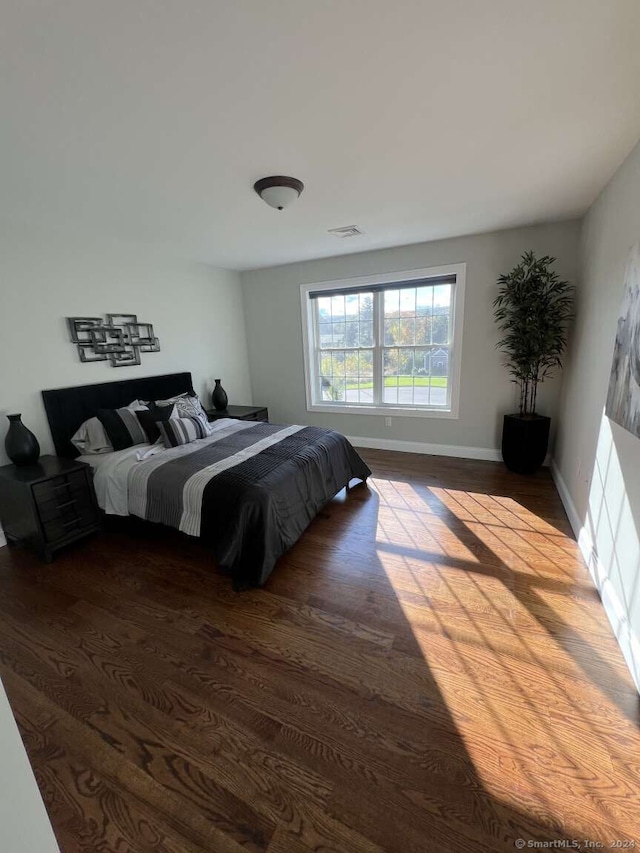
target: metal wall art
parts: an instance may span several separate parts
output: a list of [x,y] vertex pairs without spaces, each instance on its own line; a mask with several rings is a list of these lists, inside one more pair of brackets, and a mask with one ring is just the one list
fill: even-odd
[[81,362],[109,361],[113,367],[118,367],[141,364],[141,353],[160,352],[159,339],[154,336],[153,324],[139,322],[136,315],[128,314],[106,314],[106,319],[93,317],[68,317],[67,322],[71,340],[77,347]]

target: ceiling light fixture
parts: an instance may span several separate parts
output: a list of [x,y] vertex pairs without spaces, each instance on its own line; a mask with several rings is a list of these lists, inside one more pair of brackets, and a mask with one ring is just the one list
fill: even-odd
[[304,184],[299,179],[285,176],[270,176],[257,181],[254,185],[255,192],[270,206],[278,210],[282,210],[298,198],[304,189]]

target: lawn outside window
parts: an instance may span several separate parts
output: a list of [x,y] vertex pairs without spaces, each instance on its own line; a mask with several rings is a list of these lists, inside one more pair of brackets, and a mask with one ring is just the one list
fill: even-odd
[[311,411],[458,418],[460,366],[466,264],[444,266],[336,281],[301,285],[301,303],[307,410]]

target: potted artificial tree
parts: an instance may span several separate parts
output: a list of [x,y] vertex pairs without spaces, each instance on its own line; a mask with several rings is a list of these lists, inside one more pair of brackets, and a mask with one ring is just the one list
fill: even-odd
[[569,283],[561,279],[551,268],[556,258],[545,256],[538,259],[532,251],[522,254],[521,262],[507,274],[498,277],[499,292],[494,301],[495,317],[503,336],[496,346],[506,355],[506,365],[519,389],[519,412],[504,416],[502,443],[502,455],[508,469],[521,474],[532,474],[542,465],[547,451],[550,425],[550,418],[536,413],[537,386],[561,366],[561,360],[566,344],[567,325],[572,316],[573,292]]

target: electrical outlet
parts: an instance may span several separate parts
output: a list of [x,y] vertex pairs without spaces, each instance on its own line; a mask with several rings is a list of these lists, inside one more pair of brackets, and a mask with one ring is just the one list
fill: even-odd
[[392,424],[392,418],[390,417],[385,417],[385,425],[386,427],[390,427]]

